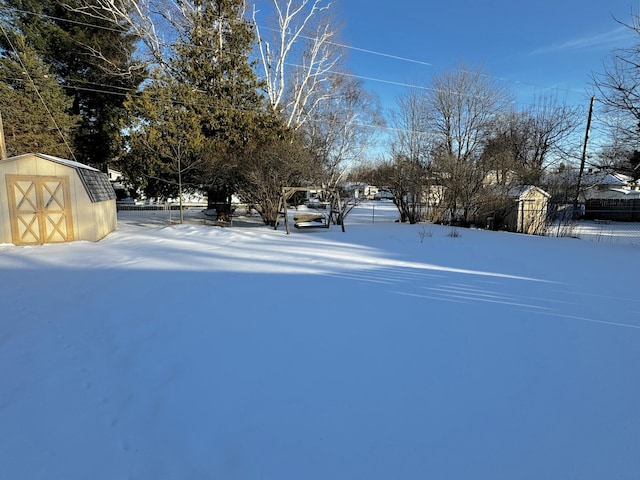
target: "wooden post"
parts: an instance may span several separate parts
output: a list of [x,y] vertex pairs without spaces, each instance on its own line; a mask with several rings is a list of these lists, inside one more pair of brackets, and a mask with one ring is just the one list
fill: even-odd
[[286,231],[287,235],[290,234],[290,230],[288,212],[287,208],[288,204],[288,200],[295,191],[291,191],[291,189],[283,189],[282,204],[285,226]]
[[278,204],[274,228],[274,230],[277,230],[279,222],[280,216],[284,217],[286,233],[290,235],[287,207],[288,200],[292,194],[296,190],[289,187],[283,187],[281,195]]
[[7,153],[5,139],[3,125],[1,112],[0,115],[0,160],[6,159],[7,157]]
[[335,212],[339,221],[335,223],[340,225],[343,233],[345,232],[344,221],[339,193],[335,188],[331,190],[332,201],[331,199],[331,206],[330,219],[334,212]]

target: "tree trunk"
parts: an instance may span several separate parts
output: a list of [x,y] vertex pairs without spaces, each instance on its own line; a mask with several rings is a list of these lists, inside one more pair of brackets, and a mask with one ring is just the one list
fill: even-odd
[[208,190],[208,202],[207,209],[216,209],[216,221],[229,222],[231,218],[231,194],[225,191],[213,188]]

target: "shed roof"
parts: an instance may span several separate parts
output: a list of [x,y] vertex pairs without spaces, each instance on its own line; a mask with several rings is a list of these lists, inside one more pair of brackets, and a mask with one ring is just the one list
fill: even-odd
[[94,167],[71,160],[58,157],[50,155],[39,153],[28,153],[6,158],[6,159],[0,160],[0,163],[7,162],[17,161],[27,157],[34,156],[50,161],[57,163],[76,169],[87,169],[97,171]]
[[507,192],[509,197],[515,199],[520,199],[527,194],[532,191],[537,192],[546,197],[549,198],[551,195],[542,189],[533,185],[522,185],[520,186],[510,187]]
[[92,203],[102,202],[108,200],[115,200],[116,196],[115,192],[106,174],[97,169],[85,164],[80,163],[76,161],[39,153],[29,153],[7,158],[0,161],[0,163],[5,163],[17,161],[32,156],[56,163],[75,169]]

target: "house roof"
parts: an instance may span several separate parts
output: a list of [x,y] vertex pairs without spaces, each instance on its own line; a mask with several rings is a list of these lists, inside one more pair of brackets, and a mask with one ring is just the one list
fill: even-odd
[[[633,181],[632,177],[620,173],[603,170],[597,170],[593,171],[585,171],[582,176],[581,183],[583,187],[598,187],[602,188],[613,187],[624,187],[629,185]],[[558,180],[570,185],[576,185],[578,182],[579,172],[576,168],[558,173],[547,173],[545,177],[545,182],[552,183]]]
[[636,199],[640,199],[640,191],[636,190],[632,190],[624,188],[610,188],[605,190],[598,190],[590,189],[584,192],[584,196],[586,200],[601,200],[616,199],[625,200]]
[[91,201],[93,203],[116,199],[116,194],[106,174],[97,169],[79,162],[58,157],[39,153],[28,153],[0,160],[0,163],[6,163],[20,160],[28,157],[33,156],[69,167],[76,170]]
[[593,172],[585,172],[583,178],[583,185],[604,186],[612,187],[629,185],[630,178],[623,175],[604,171],[597,171]]

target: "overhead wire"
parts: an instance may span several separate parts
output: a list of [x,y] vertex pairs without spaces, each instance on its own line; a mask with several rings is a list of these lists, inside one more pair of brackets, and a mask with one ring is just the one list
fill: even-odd
[[28,71],[18,52],[1,22],[0,23],[0,29],[8,44],[22,68],[24,73],[31,84],[36,94],[50,118],[57,131],[68,150],[73,160],[77,160],[64,134],[60,128],[55,118],[41,94],[35,82]]
[[121,33],[127,33],[127,30],[120,28],[116,28],[100,25],[77,21],[78,20],[67,19],[59,17],[48,15],[44,13],[40,12],[32,12],[12,7],[4,7],[0,6],[1,10],[11,11],[23,14],[64,22],[77,25],[99,29]]
[[[327,44],[337,46],[337,47],[369,54],[376,56],[432,67],[435,65],[429,62],[389,53],[353,46],[338,42],[326,41]],[[5,10],[9,10],[21,13],[73,24],[122,33],[126,33],[127,29],[120,29],[82,22],[49,15],[42,13],[31,12],[11,7],[4,7]],[[430,88],[422,85],[354,74],[338,71],[331,71],[330,73],[362,79],[368,81],[409,88],[430,90]],[[561,91],[569,93],[583,93],[576,90],[557,86],[552,86],[518,80],[512,80],[497,76],[488,74],[483,74],[489,77],[513,84],[519,84],[526,85],[546,90],[550,90]],[[257,25],[260,29],[272,31],[280,31],[274,28],[261,25]],[[313,41],[318,40],[318,37],[304,35],[298,37]],[[234,19],[250,25],[254,25],[251,21]]]
[[[421,90],[438,91],[438,90],[428,86],[373,77],[343,71],[331,70],[327,73],[329,73],[362,80],[413,89]],[[433,67],[432,63],[424,61],[364,48],[347,45],[342,43],[327,41],[328,44],[346,49],[365,53],[377,56]],[[123,33],[127,33],[125,29],[119,29],[62,18],[49,15],[42,13],[31,12],[10,7],[0,7],[9,10],[24,14],[39,16],[43,18],[70,23],[93,28],[101,29]],[[489,77],[502,81],[514,84],[527,85],[545,90],[551,90],[572,93],[583,93],[576,90],[557,86],[547,86],[530,82],[525,82],[518,80],[512,80],[487,74],[483,74]],[[64,88],[81,90],[114,95],[126,95],[126,93],[122,93],[105,90],[69,85],[65,85]],[[397,129],[383,126],[372,125],[371,127],[374,128],[392,131],[397,131]],[[300,35],[301,38],[317,41],[318,37]],[[260,28],[265,30],[278,31],[277,29],[266,27],[256,24]],[[114,88],[112,85],[97,84],[93,84],[98,86]],[[239,20],[252,25],[254,24],[248,20]],[[288,66],[297,67],[301,65],[292,64]],[[85,83],[92,84],[90,81]]]

